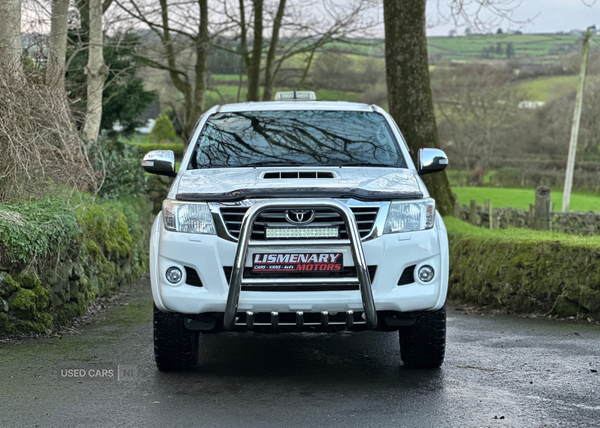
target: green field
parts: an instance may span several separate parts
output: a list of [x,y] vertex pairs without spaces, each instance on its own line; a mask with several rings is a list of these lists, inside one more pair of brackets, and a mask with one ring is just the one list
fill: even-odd
[[[515,189],[484,187],[455,187],[451,190],[457,195],[459,203],[464,205],[468,205],[472,199],[476,199],[479,205],[483,205],[485,200],[490,199],[494,208],[506,207],[512,207],[522,209],[528,209],[530,204],[533,204],[535,199],[535,189]],[[569,211],[589,211],[600,212],[600,195],[580,193],[572,193]],[[552,201],[555,205],[555,211],[561,211],[563,191],[552,191]]]
[[[463,169],[447,169],[446,173],[452,187],[459,187],[466,186],[468,182],[468,172]],[[491,185],[491,177],[498,171],[494,170],[488,170],[483,177],[483,185]]]
[[[239,82],[239,74],[212,74],[211,76],[214,81],[219,82],[228,82],[236,84]],[[242,79],[244,82],[247,80],[247,76],[243,75]]]
[[[206,96],[205,108],[206,110],[217,104],[234,103],[238,101],[238,90],[237,86],[227,85],[218,85],[212,90],[208,90]],[[327,90],[318,90],[315,91],[317,99],[321,101],[342,101],[357,102],[359,98],[359,94],[357,93]],[[246,88],[245,86],[241,88],[239,100],[241,102],[245,102],[246,98]],[[289,88],[275,88],[274,92],[290,90]],[[260,88],[261,97],[264,88]]]
[[[525,57],[536,63],[547,63],[555,60],[563,53],[574,49],[575,45],[580,42],[581,36],[565,34],[490,34],[481,35],[446,37],[428,37],[428,54],[441,55],[448,59],[459,62],[480,59],[482,50],[491,46],[495,46],[499,43],[505,48],[507,43],[512,43],[515,53],[515,57]],[[354,44],[337,43],[328,45],[346,52],[369,56],[383,56],[384,48],[383,41],[369,40]],[[592,47],[600,47],[600,40],[592,37],[591,42]],[[497,58],[505,58],[502,54]]]
[[[528,57],[537,62],[546,62],[558,58],[561,52],[569,50],[580,41],[581,36],[566,34],[489,34],[465,36],[461,35],[453,37],[428,37],[428,54],[441,54],[449,59],[457,61],[465,61],[479,58],[483,49],[499,43],[505,46],[509,42],[513,44],[515,51],[516,57]],[[338,43],[331,44],[327,46],[348,52],[369,56],[383,56],[384,50],[383,40],[364,40],[354,44]],[[592,38],[591,46],[600,46],[599,38]]]
[[[576,92],[580,81],[578,76],[548,76],[525,80],[517,84],[517,88],[522,90],[527,95],[528,99],[538,101],[549,101]],[[596,75],[591,75],[586,78],[586,86],[600,82],[600,76]]]
[[126,138],[121,138],[121,141],[125,143],[132,143],[136,145],[143,144],[148,144],[149,142],[149,135],[145,134],[135,134],[131,136]]
[[547,61],[558,58],[557,46],[565,46],[572,45],[579,40],[578,36],[569,35],[547,34],[524,34],[520,35],[514,34],[493,34],[491,35],[478,35],[455,37],[432,37],[428,38],[428,52],[431,54],[442,54],[449,59],[466,61],[480,58],[483,49],[499,43],[504,46],[508,43],[512,43],[514,48],[516,57],[528,56],[538,60],[543,59]]

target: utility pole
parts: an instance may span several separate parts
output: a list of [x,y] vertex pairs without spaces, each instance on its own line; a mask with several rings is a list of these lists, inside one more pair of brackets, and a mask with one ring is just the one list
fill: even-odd
[[576,98],[569,148],[563,196],[562,211],[567,212],[569,207],[574,171],[574,167],[577,145],[582,106],[584,88],[590,39],[592,35],[592,31],[595,30],[595,26],[587,28],[583,43],[583,49],[581,65],[580,84]]

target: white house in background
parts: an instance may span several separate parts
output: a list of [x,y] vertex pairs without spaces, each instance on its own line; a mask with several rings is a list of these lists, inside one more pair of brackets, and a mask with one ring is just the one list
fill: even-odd
[[[141,127],[135,128],[135,131],[140,134],[149,134],[153,128],[155,123],[155,119],[148,119],[145,125]],[[114,131],[119,132],[123,131],[123,127],[118,121],[114,123],[113,128]]]
[[520,102],[519,101],[518,108],[521,109],[535,109],[543,107],[546,103],[542,101],[531,101],[525,100]]
[[150,134],[150,133],[152,130],[156,121],[154,120],[156,119],[148,119],[145,126],[137,128],[136,127],[136,132],[140,133],[141,134]]

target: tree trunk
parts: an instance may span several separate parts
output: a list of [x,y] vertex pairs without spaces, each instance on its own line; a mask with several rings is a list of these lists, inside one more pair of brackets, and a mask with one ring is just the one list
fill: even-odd
[[302,90],[307,78],[314,58],[317,45],[314,45],[313,49],[311,49],[309,57],[307,61],[307,64],[303,72],[303,74],[299,83],[297,86],[297,90]]
[[275,77],[274,72],[275,58],[279,41],[279,34],[285,10],[286,0],[280,0],[273,26],[273,30],[269,48],[266,59],[265,78],[265,84],[263,96],[263,101],[268,101],[272,100],[274,83]]
[[[402,131],[411,150],[414,162],[419,149],[429,147],[438,148],[438,137],[431,92],[425,28],[426,20],[425,14],[426,0],[384,0],[385,45],[386,69],[390,113]],[[437,208],[442,215],[453,215],[454,198],[445,171],[434,174],[424,176],[424,180],[431,195],[436,201]]]
[[21,57],[22,53],[21,36],[21,0],[0,0],[0,64],[4,66],[14,77],[19,78],[22,76],[22,64]]
[[103,55],[102,11],[102,0],[89,0],[89,34],[88,63],[85,70],[87,77],[87,104],[85,121],[83,129],[84,136],[90,141],[96,141],[99,133],[102,115],[102,96],[104,87],[104,83],[108,75],[108,68],[104,62]]
[[90,23],[90,17],[89,6],[90,0],[77,0],[75,4],[79,12],[80,18],[80,24],[79,35],[83,38],[83,42],[88,40]]
[[200,11],[200,19],[196,44],[195,86],[194,91],[193,103],[190,107],[185,119],[183,134],[184,139],[187,143],[192,136],[193,130],[197,121],[204,110],[205,98],[207,83],[207,60],[209,45],[208,16],[208,4],[207,0],[198,0]]
[[260,99],[259,91],[260,69],[260,65],[262,53],[263,34],[263,0],[253,0],[254,16],[254,35],[252,54],[247,68],[248,80],[248,86],[247,101],[259,101]]
[[48,85],[52,86],[56,85],[64,89],[64,81],[66,54],[68,23],[68,18],[69,0],[52,0],[52,6],[51,25],[50,36],[48,40],[49,51],[46,76],[46,81]]
[[247,30],[245,18],[245,13],[244,0],[239,0],[240,20],[240,46],[242,59],[241,60],[240,68],[239,83],[236,102],[239,102],[240,100],[241,89],[243,81],[243,77],[246,73],[247,68],[249,64],[249,57],[247,49]]

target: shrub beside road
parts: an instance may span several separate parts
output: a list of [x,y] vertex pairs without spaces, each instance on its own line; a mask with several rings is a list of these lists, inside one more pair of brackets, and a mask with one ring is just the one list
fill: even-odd
[[147,250],[148,234],[151,218],[151,209],[143,196],[109,200],[83,195],[78,200],[57,198],[21,204],[4,204],[0,210],[0,233],[3,238],[0,244],[0,334],[43,332],[57,327],[84,313],[96,297],[109,295],[117,291],[122,286],[133,282],[146,272],[148,263]]
[[540,232],[523,229],[498,229],[492,230],[475,227],[454,218],[446,218],[450,244],[450,273],[449,296],[452,300],[518,313],[551,314],[563,317],[578,316],[600,318],[600,237],[582,237],[557,233]]

